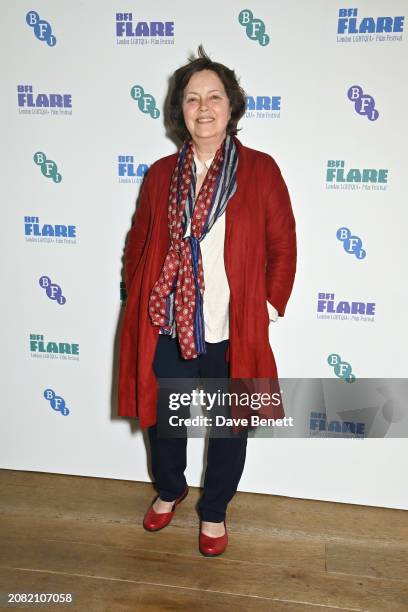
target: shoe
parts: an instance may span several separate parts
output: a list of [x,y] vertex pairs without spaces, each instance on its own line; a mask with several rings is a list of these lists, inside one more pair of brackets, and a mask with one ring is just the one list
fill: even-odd
[[150,507],[146,513],[143,522],[143,526],[146,530],[151,531],[156,531],[161,529],[167,526],[171,521],[173,517],[175,510],[176,506],[187,496],[189,489],[188,484],[185,489],[181,495],[174,501],[173,506],[171,511],[166,513],[158,513],[153,510],[153,505],[159,496],[155,498]]
[[199,540],[199,550],[204,556],[211,557],[217,556],[221,554],[226,550],[228,543],[228,537],[226,524],[224,519],[225,534],[221,536],[217,537],[211,537],[207,535],[202,533],[200,527]]

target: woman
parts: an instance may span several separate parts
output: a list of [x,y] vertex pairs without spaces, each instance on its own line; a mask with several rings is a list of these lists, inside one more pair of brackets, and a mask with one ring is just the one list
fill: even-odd
[[[165,438],[157,435],[157,416],[160,412],[157,378],[277,378],[277,371],[268,336],[269,321],[283,315],[293,286],[296,266],[295,222],[287,189],[277,164],[269,155],[243,146],[236,137],[238,122],[245,113],[245,97],[232,70],[209,59],[200,46],[199,56],[175,72],[170,100],[170,117],[174,130],[183,142],[179,152],[154,162],[145,178],[135,219],[126,244],[124,263],[128,296],[121,333],[119,375],[119,416],[139,418],[141,429],[148,428],[153,473],[159,494],[144,516],[144,527],[153,532],[170,524],[177,504],[189,493],[184,474],[186,466],[186,438]],[[200,516],[199,551],[206,556],[220,555],[226,548],[228,540],[225,518],[227,506],[235,493],[244,468],[247,434],[244,430],[238,436],[210,438],[203,494],[198,506]]]

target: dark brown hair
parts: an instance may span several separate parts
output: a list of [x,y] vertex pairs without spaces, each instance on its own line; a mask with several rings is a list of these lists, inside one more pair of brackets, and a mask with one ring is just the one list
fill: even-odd
[[237,125],[239,121],[244,114],[246,109],[245,92],[240,86],[234,71],[222,64],[211,60],[204,50],[202,44],[198,48],[198,57],[189,57],[189,63],[181,67],[175,71],[171,79],[171,90],[169,100],[169,111],[170,127],[182,141],[190,136],[184,121],[182,105],[184,90],[193,74],[203,70],[210,70],[216,73],[222,82],[231,105],[231,117],[226,127],[227,134],[236,135],[238,130]]

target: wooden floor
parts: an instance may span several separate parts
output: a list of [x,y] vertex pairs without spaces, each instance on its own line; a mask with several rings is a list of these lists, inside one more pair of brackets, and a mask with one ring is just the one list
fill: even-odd
[[198,552],[198,519],[195,507],[200,491],[192,487],[186,500],[178,507],[172,524],[158,533],[146,532],[141,525],[143,516],[155,493],[151,484],[20,471],[0,470],[1,511],[0,542],[0,592],[74,593],[74,603],[70,605],[30,606],[31,609],[101,611],[209,610],[213,612],[267,610],[293,612],[327,610],[408,611],[408,512],[403,511],[238,492],[229,506],[227,521],[230,543],[226,552],[218,558],[205,558]]

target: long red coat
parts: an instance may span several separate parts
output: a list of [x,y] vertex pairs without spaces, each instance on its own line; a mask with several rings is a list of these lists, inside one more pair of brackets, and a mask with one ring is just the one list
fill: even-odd
[[[224,248],[225,267],[230,289],[229,326],[229,365],[231,378],[277,378],[275,360],[269,342],[269,319],[266,301],[270,301],[282,317],[292,289],[296,267],[296,245],[295,222],[287,188],[278,166],[271,156],[244,146],[234,137],[238,149],[237,190],[226,207],[226,228]],[[151,324],[148,312],[148,302],[151,290],[160,273],[169,247],[168,212],[168,199],[170,182],[177,158],[177,153],[158,160],[150,168],[144,181],[133,225],[128,236],[124,255],[125,282],[128,295],[120,333],[118,396],[118,416],[139,418],[140,427],[144,429],[156,423],[157,381],[152,367],[160,328]]]

